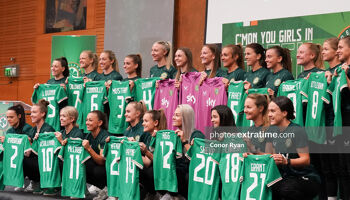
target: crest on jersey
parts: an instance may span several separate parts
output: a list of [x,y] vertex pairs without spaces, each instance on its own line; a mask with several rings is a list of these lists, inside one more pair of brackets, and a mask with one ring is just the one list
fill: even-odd
[[263,137],[259,137],[258,140],[260,143],[264,142],[265,138]]
[[259,77],[255,77],[253,81],[253,84],[257,84],[259,81]]
[[219,92],[219,89],[217,88],[215,88],[215,91],[214,91],[217,96]]
[[230,81],[231,83],[236,81],[235,80],[233,77]]
[[173,94],[173,90],[169,90],[169,96],[172,96]]
[[76,63],[73,62],[68,64],[70,76],[75,77],[79,77],[81,73],[80,66]]
[[285,145],[288,149],[289,148],[292,146],[292,141],[289,137],[287,140],[286,138]]
[[166,79],[168,75],[166,72],[163,72],[161,75],[162,80],[163,79]]
[[139,141],[140,137],[141,136],[137,135],[135,137],[135,141]]
[[281,79],[276,79],[274,83],[274,87],[275,85],[276,87],[280,85],[281,83]]
[[195,87],[195,91],[199,91],[199,85],[196,85]]

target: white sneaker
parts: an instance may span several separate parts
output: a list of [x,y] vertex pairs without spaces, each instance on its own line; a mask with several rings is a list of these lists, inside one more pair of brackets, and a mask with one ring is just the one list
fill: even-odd
[[34,188],[33,186],[34,182],[35,181],[30,180],[30,182],[28,186],[24,189],[24,192],[33,192]]
[[103,189],[99,191],[97,196],[92,199],[94,200],[104,200],[108,198],[107,187],[104,187]]
[[18,192],[22,192],[26,189],[23,187],[16,187],[15,186],[14,191]]
[[173,200],[173,197],[168,193],[167,193],[161,197],[160,200]]
[[102,190],[97,187],[93,185],[91,185],[88,189],[89,193],[93,195],[99,194],[98,193]]

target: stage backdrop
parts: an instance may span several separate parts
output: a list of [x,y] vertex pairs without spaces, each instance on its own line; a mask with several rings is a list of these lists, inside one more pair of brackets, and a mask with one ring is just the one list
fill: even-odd
[[6,113],[7,109],[13,105],[13,103],[5,102],[0,102],[0,136],[4,136],[6,132],[10,127],[10,126],[8,122],[6,117]]
[[266,48],[276,45],[282,46],[291,50],[291,54],[293,66],[293,75],[296,76],[302,71],[302,66],[296,66],[296,53],[299,46],[305,42],[310,42],[322,44],[325,39],[332,37],[339,37],[347,35],[350,35],[350,12],[342,12],[338,13],[315,15],[265,20],[224,24],[223,23],[222,42],[223,47],[228,44],[237,44],[239,43],[245,46],[250,43],[260,43]]
[[73,35],[69,36],[52,36],[52,43],[51,64],[54,59],[59,58],[63,56],[67,58],[69,67],[70,69],[70,75],[75,77],[79,76],[82,72],[80,68],[79,60],[80,54],[83,50],[90,50],[93,52],[97,51],[96,50],[96,36],[86,36]]
[[104,48],[108,50],[113,50],[116,54],[120,71],[123,77],[127,76],[124,74],[123,64],[124,58],[129,54],[141,54],[142,58],[142,77],[149,77],[149,70],[151,66],[155,65],[151,56],[151,48],[153,43],[159,40],[172,42],[173,38],[174,4],[174,0],[149,0],[145,1],[133,0],[106,0],[105,30],[104,41]]

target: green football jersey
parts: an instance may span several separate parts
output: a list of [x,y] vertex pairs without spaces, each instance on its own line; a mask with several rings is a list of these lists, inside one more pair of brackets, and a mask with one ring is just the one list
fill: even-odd
[[247,94],[245,92],[243,81],[238,81],[234,82],[230,82],[230,84],[228,88],[228,95],[227,106],[230,107],[233,113],[236,126],[239,127],[248,126],[250,123],[245,119],[244,110],[244,105]]
[[271,75],[271,72],[267,69],[263,67],[262,67],[257,70],[253,72],[252,70],[251,70],[245,74],[246,81],[247,81],[251,84],[252,88],[260,88],[265,87],[270,75]]
[[268,88],[251,88],[253,89],[248,89],[248,94],[261,94],[266,95],[270,94],[268,92]]
[[275,73],[272,73],[272,74],[269,78],[266,84],[266,88],[269,88],[273,90],[274,92],[274,96],[276,96],[280,85],[284,82],[290,80],[294,80],[294,78],[292,74],[286,69],[283,68],[283,69]]
[[85,198],[86,184],[86,176],[85,161],[90,158],[90,154],[86,151],[82,145],[82,139],[68,139],[66,144],[60,151],[58,157],[63,161],[62,184],[61,196],[68,196],[78,198]]
[[68,98],[68,104],[69,106],[73,106],[79,111],[80,111],[80,107],[83,99],[84,86],[84,82],[83,77],[69,77],[68,79],[68,83],[66,89],[67,94]]
[[272,199],[272,192],[270,188],[271,186],[282,179],[282,178],[273,158],[268,154],[266,155],[248,155],[248,157],[244,158],[243,170],[242,179],[243,179],[240,199],[260,199],[267,200]]
[[110,108],[110,113],[108,127],[110,133],[115,134],[123,134],[127,127],[128,127],[128,123],[125,120],[125,111],[126,105],[127,105],[125,100],[127,97],[131,97],[131,95],[129,87],[129,81],[122,81],[124,82],[116,81],[112,81],[112,83],[109,90],[108,97],[109,104]]
[[62,78],[57,80],[54,78],[49,79],[47,82],[47,84],[62,84],[63,83],[64,84],[67,78],[68,77],[64,77]]
[[150,77],[159,77],[163,79],[171,79],[175,78],[175,76],[177,72],[176,68],[174,66],[170,66],[169,71],[166,67],[166,65],[159,67],[157,66],[159,65],[154,65],[150,70]]
[[29,141],[28,136],[23,134],[7,134],[5,138],[3,145],[4,152],[3,155],[3,171],[4,179],[3,184],[16,187],[23,187],[24,183],[23,166],[23,161],[24,155],[27,151],[31,151],[31,147]]
[[221,155],[219,167],[221,179],[222,187],[222,200],[234,200],[239,199],[240,183],[239,179],[241,175],[242,171],[243,158],[242,154],[238,153],[222,153]]
[[303,121],[303,112],[302,97],[301,93],[300,93],[304,83],[306,82],[306,79],[299,79],[295,80],[289,80],[281,84],[278,90],[277,96],[285,96],[289,98],[293,103],[294,108],[295,112],[295,118],[293,122],[300,125],[301,126],[303,126],[304,122]]
[[216,150],[210,146],[211,143],[215,143],[217,141],[195,138],[193,144],[187,152],[186,156],[190,161],[189,172],[189,176],[188,199],[191,200],[203,199],[212,200],[217,200],[219,192],[219,185],[220,179],[218,166],[221,154],[218,152],[213,152]]
[[32,147],[33,151],[38,157],[39,168],[40,176],[40,184],[41,188],[52,188],[61,186],[61,175],[59,165],[58,156],[57,158],[58,152],[62,146],[55,136],[54,132],[49,132],[45,133],[40,133],[38,139],[34,140]]
[[120,137],[110,136],[110,141],[106,144],[104,149],[103,150],[103,155],[106,160],[105,164],[107,176],[107,180],[108,196],[114,197],[118,197],[120,196],[119,179],[119,164],[117,161],[118,155],[120,158],[120,151],[121,141],[123,140],[127,140],[127,138],[125,137]]
[[82,126],[80,128],[84,130],[84,134],[88,132],[85,124],[86,118],[89,113],[94,110],[99,110],[103,112],[104,112],[104,105],[107,101],[107,92],[104,81],[93,81],[91,82],[87,82],[85,83],[85,87],[83,99],[83,103],[81,106],[81,111],[79,117],[79,122],[78,124]]
[[119,153],[117,159],[119,162],[119,185],[122,185],[119,200],[129,200],[140,199],[139,176],[139,169],[137,168],[143,169],[143,164],[141,152],[138,142],[123,141],[121,146],[120,155]]
[[323,71],[323,70],[316,67],[313,67],[312,69],[304,71],[299,74],[297,78],[299,79],[302,78],[306,78],[307,77],[309,73],[316,72],[318,72]]
[[102,77],[102,75],[95,70],[94,70],[88,74],[87,75],[86,73],[82,74],[82,77],[88,77],[86,78],[91,79],[91,81],[98,81],[103,80]]
[[123,78],[120,73],[115,70],[114,70],[108,74],[104,74],[104,73],[101,74],[102,80],[108,81],[109,80],[115,80],[119,81],[117,80],[121,81]]
[[329,104],[330,100],[330,96],[327,90],[327,82],[324,71],[317,73],[312,73],[307,81],[303,86],[301,93],[303,95],[302,100],[304,102],[308,102],[307,106],[306,117],[305,125],[309,140],[320,144],[324,143],[326,138],[325,121],[325,111],[323,103]]
[[246,72],[241,68],[238,67],[237,69],[229,73],[228,71],[224,71],[226,72],[224,76],[227,79],[231,82],[238,81],[242,81],[240,80],[244,81],[245,75]]
[[333,76],[333,77],[332,81],[328,87],[328,92],[332,95],[332,99],[334,114],[335,115],[334,120],[333,136],[341,135],[342,133],[342,125],[341,104],[341,92],[344,88],[348,87],[347,82],[346,75],[344,71],[344,70],[339,69],[338,71],[337,69],[338,76]]
[[171,192],[178,192],[178,186],[176,172],[176,158],[182,157],[182,144],[180,139],[174,131],[170,130],[162,130],[157,132],[156,137],[152,137],[150,145],[150,150],[154,152],[153,169],[154,173],[154,178],[155,190],[165,190]]
[[157,80],[161,80],[157,77],[155,78],[141,78],[136,80],[135,82],[135,86],[134,90],[136,90],[136,100],[138,101],[143,100],[145,103],[148,111],[153,109],[154,101],[154,97],[156,89],[155,85]]
[[32,97],[32,102],[37,104],[40,99],[44,99],[50,102],[48,106],[48,112],[45,121],[50,125],[57,131],[61,130],[60,129],[59,110],[59,105],[63,100],[67,99],[67,97],[66,93],[62,87],[58,84],[40,84],[37,89],[34,90]]

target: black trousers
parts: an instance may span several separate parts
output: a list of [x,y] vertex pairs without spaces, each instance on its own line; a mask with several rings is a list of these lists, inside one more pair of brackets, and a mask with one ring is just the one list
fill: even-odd
[[90,159],[85,162],[86,172],[86,177],[87,183],[91,184],[101,189],[103,189],[106,185],[107,187],[107,177],[106,172],[105,165],[99,165],[96,163],[95,163],[93,159]]
[[305,179],[301,177],[286,177],[272,186],[273,195],[273,199],[284,200],[301,200],[299,199],[307,200],[311,200],[319,194],[320,187],[320,183],[318,181],[310,179]]
[[33,153],[31,153],[29,157],[27,157],[25,156],[23,160],[23,169],[24,177],[26,177],[26,176],[31,180],[36,182],[40,182],[40,177],[38,161],[38,156]]

